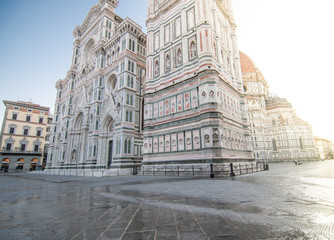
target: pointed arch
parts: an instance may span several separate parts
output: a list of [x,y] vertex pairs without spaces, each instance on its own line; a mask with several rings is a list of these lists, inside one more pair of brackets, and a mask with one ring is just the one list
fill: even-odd
[[77,130],[81,130],[82,128],[84,116],[85,115],[81,112],[80,111],[77,115],[77,117],[75,119],[74,129]]
[[107,133],[111,133],[113,130],[113,118],[109,115],[107,115],[104,119],[102,123],[102,132]]
[[90,61],[93,57],[93,50],[95,43],[94,39],[92,37],[87,43],[84,48],[83,55],[83,59],[85,64],[89,63]]

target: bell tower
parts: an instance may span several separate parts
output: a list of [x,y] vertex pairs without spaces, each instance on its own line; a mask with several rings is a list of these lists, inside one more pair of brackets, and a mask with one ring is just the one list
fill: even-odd
[[235,31],[235,25],[231,8],[231,0],[148,0],[148,15],[147,19],[148,43],[148,51],[146,63],[147,70],[145,87],[144,126],[144,152],[143,165],[148,168],[154,165],[167,165],[222,164],[234,161],[250,161],[254,159],[251,149],[247,110],[241,75],[240,60]]

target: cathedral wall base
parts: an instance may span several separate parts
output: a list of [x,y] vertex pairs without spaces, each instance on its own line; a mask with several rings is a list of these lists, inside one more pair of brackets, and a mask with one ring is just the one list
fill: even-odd
[[212,160],[212,163],[186,164],[151,164],[143,165],[137,175],[165,176],[203,177],[215,177],[234,176],[254,173],[266,170],[266,165],[263,163],[257,163],[253,161],[239,161],[228,162],[227,160],[219,161],[221,162]]
[[112,169],[79,169],[71,168],[73,169],[48,168],[50,169],[46,169],[43,171],[36,171],[32,174],[52,175],[63,176],[71,176],[92,177],[98,177],[102,178],[107,177],[120,176],[133,175],[133,169],[128,168]]

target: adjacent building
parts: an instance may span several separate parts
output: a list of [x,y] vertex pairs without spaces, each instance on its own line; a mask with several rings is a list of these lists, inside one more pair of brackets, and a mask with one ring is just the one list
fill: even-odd
[[143,152],[143,137],[142,133],[143,125],[143,100],[142,96],[146,67],[146,36],[139,25],[129,18],[123,19],[115,14],[115,9],[118,5],[118,0],[100,0],[90,10],[82,24],[74,29],[74,42],[72,64],[65,78],[56,82],[57,92],[53,122],[51,132],[51,140],[48,157],[47,168],[52,169],[130,169],[141,164]]
[[286,99],[276,96],[270,95],[269,90],[269,86],[267,82],[260,71],[249,57],[243,53],[240,52],[241,66],[244,84],[243,87],[246,95],[252,138],[252,147],[257,161],[277,162],[284,161],[294,161],[317,160],[317,156],[315,146],[312,128],[309,124],[298,117],[295,110],[292,106]]
[[17,170],[22,171],[36,170],[38,165],[42,165],[43,163],[44,150],[48,143],[48,130],[49,108],[28,102],[18,101],[17,102],[11,101],[3,101],[6,107],[0,137],[0,150],[1,168],[2,170],[15,171]]
[[333,151],[334,151],[332,142],[326,139],[321,138],[319,137],[315,137],[314,139],[316,144],[316,148],[318,156],[319,159],[324,160],[328,159],[332,159],[334,158],[334,154]]

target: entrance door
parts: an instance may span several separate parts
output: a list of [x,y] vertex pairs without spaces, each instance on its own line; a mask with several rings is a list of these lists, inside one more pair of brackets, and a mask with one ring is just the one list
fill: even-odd
[[108,153],[108,159],[107,168],[109,169],[111,167],[113,155],[113,141],[109,141],[108,150],[109,150]]

